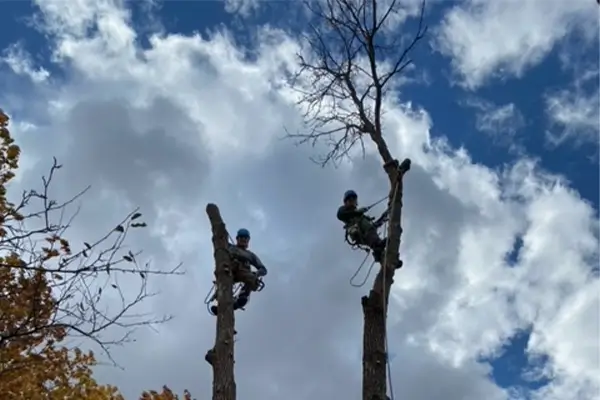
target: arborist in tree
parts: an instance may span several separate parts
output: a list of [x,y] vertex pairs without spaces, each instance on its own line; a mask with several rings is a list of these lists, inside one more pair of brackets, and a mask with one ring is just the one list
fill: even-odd
[[[232,269],[234,283],[239,282],[243,284],[241,290],[234,303],[234,310],[242,308],[248,303],[251,292],[258,290],[261,283],[259,279],[267,274],[267,269],[257,255],[248,249],[250,238],[250,232],[246,229],[242,228],[237,231],[236,240],[236,245],[230,244],[229,251],[232,258],[235,261]],[[216,315],[219,309],[216,304],[211,307],[211,312]],[[254,272],[250,269],[252,265],[258,270]]]
[[[373,252],[374,261],[380,263],[383,261],[383,256],[386,246],[387,239],[379,236],[377,230],[387,219],[388,210],[377,220],[365,214],[369,211],[369,207],[364,207],[358,208],[358,197],[356,191],[349,190],[344,193],[343,204],[337,211],[337,218],[345,224],[344,227],[349,238],[353,240],[356,245],[361,245],[368,246]],[[400,268],[403,262],[399,259],[396,268]]]

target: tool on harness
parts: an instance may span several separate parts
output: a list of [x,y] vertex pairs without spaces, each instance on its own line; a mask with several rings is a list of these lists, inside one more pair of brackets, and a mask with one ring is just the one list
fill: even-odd
[[[365,245],[358,243],[356,239],[365,233],[360,231],[359,224],[356,222],[352,222],[354,223],[344,225],[345,235],[345,241],[354,249],[361,249],[366,251],[370,251],[369,247]],[[368,218],[372,223],[375,228],[378,229],[385,223],[389,220],[389,208],[382,213],[380,217],[376,219],[373,217],[365,216],[365,218]]]
[[[204,303],[206,306],[208,311],[212,316],[217,315],[212,311],[213,303],[217,301],[216,281],[213,281],[213,285],[205,298]],[[244,284],[240,282],[236,282],[238,283],[234,283],[233,292],[233,298],[234,302],[238,300],[240,296],[241,291]],[[256,292],[260,292],[264,289],[265,285],[261,277],[257,277],[257,287]],[[245,310],[245,308],[241,307],[240,310]]]

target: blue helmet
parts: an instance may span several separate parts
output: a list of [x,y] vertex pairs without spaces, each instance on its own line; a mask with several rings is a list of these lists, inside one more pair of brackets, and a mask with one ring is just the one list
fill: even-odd
[[351,198],[356,198],[358,197],[356,192],[353,190],[347,190],[344,194],[343,200],[344,202]]
[[241,237],[250,238],[250,232],[246,229],[244,228],[238,229],[236,237]]

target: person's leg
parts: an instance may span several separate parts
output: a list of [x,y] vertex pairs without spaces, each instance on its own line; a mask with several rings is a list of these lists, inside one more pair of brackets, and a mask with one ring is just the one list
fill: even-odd
[[[234,310],[244,307],[248,303],[251,292],[257,290],[258,284],[256,275],[251,271],[250,267],[236,263],[233,269],[233,283],[242,283],[243,285],[239,294],[235,300],[234,298]],[[213,305],[210,309],[215,316],[218,312],[218,305]]]
[[251,292],[257,290],[258,286],[258,282],[256,274],[252,272],[249,267],[244,266],[238,269],[235,277],[236,281],[244,283],[241,290],[234,304],[234,309],[238,309],[244,307],[248,303]]
[[[371,233],[369,237],[370,241],[370,246],[373,251],[373,255],[375,262],[382,263],[383,261],[383,256],[386,248],[387,242],[387,238],[380,238],[377,234],[375,229],[375,234]],[[398,259],[395,268],[398,269],[402,268],[403,264],[402,260]]]
[[381,262],[383,253],[385,248],[385,240],[380,238],[378,234],[376,229],[370,228],[365,234],[365,243],[372,249],[375,262]]

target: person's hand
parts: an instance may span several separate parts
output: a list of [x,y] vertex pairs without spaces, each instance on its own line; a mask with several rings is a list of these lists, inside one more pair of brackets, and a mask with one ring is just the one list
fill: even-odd
[[264,268],[259,268],[256,273],[257,277],[262,277],[266,275],[267,273],[266,269]]
[[367,212],[368,210],[368,208],[366,207],[362,207],[357,210],[359,213],[363,213],[363,214]]

